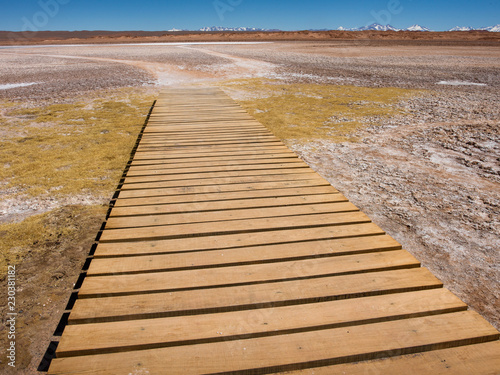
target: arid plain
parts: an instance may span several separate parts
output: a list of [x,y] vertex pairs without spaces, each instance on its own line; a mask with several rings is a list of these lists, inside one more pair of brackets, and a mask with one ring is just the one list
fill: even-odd
[[0,228],[3,281],[7,264],[17,264],[19,320],[19,373],[35,373],[48,346],[106,212],[107,207],[135,141],[153,101],[164,86],[198,85],[220,87],[267,127],[303,159],[429,268],[448,288],[500,329],[500,214],[500,44],[412,42],[359,40],[351,41],[279,41],[267,43],[32,46],[0,48],[0,133],[2,137]]

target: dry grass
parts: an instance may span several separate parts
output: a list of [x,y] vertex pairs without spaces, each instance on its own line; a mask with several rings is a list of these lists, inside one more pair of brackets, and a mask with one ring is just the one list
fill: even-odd
[[311,84],[284,84],[280,81],[257,79],[226,81],[222,86],[230,90],[236,90],[251,93],[240,104],[282,140],[302,143],[322,139],[327,139],[340,142],[345,141],[356,141],[355,132],[361,127],[380,123],[387,118],[405,114],[397,103],[410,97],[422,94],[422,90],[414,90],[398,88],[373,88],[353,86],[342,86]]
[[[49,198],[56,201],[67,202],[69,197],[86,195],[91,202],[109,199],[114,192],[149,109],[155,98],[154,93],[135,88],[96,93],[92,98],[77,98],[74,103],[56,104],[28,108],[19,103],[3,103],[1,107],[0,128],[2,134],[0,154],[0,179],[5,199],[21,201],[25,198],[34,201]],[[17,264],[31,252],[39,248],[40,244],[56,246],[60,238],[70,239],[79,234],[75,224],[77,216],[85,212],[93,214],[105,213],[107,207],[100,205],[86,206],[70,206],[66,208],[72,212],[68,219],[62,222],[53,220],[57,210],[29,217],[20,222],[0,225],[0,276],[4,274],[6,266]]]
[[33,108],[21,108],[14,106],[4,112],[0,124],[5,135],[1,141],[0,164],[4,166],[0,172],[0,178],[7,189],[15,188],[18,194],[33,196],[47,195],[56,196],[80,193],[95,194],[109,193],[116,185],[149,109],[154,99],[151,95],[137,94],[130,90],[121,90],[110,95],[80,101],[70,104],[57,104]]

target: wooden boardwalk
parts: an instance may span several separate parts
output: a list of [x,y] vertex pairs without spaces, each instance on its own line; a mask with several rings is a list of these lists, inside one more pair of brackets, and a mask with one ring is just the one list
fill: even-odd
[[297,374],[500,374],[500,333],[449,291],[419,262],[336,190],[222,92],[215,89],[171,89],[162,94],[150,118],[90,264],[48,374]]

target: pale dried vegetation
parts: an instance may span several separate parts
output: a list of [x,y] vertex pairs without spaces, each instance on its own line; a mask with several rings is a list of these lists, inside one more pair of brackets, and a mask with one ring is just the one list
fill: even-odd
[[[1,245],[0,272],[4,272],[7,264],[15,264],[22,260],[25,253],[31,250],[33,243],[43,242],[45,238],[54,237],[44,228],[44,215],[31,217],[21,222],[14,222],[34,213],[47,211],[67,204],[106,205],[113,194],[150,107],[155,99],[154,93],[136,89],[116,89],[111,91],[94,93],[90,98],[80,97],[69,103],[25,107],[24,103],[12,102],[5,106],[1,119],[3,136],[1,141],[0,164],[4,166],[0,171],[1,187],[3,199],[1,206],[4,222],[12,222],[0,225]],[[63,236],[71,227],[55,229]]]
[[293,83],[286,84],[279,80],[259,79],[231,81],[224,83],[223,87],[233,91],[237,90],[244,91],[252,95],[240,101],[241,105],[266,126],[279,138],[288,143],[305,143],[318,140],[328,140],[337,142],[350,141],[356,141],[356,131],[368,125],[382,124],[390,118],[407,115],[408,111],[399,104],[412,97],[425,95],[424,91],[390,87],[386,88],[375,88],[354,86],[317,84]]

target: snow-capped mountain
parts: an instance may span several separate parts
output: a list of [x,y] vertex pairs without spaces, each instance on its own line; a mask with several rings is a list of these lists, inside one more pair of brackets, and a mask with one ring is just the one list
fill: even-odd
[[458,26],[453,28],[447,31],[472,31],[476,30],[483,31],[496,32],[500,32],[500,24],[497,25],[483,28],[464,27]]
[[363,31],[369,30],[372,31],[399,31],[399,29],[397,29],[390,25],[383,25],[375,23],[374,24],[356,29],[356,30]]
[[[433,31],[428,28],[417,24],[404,29],[399,29],[389,25],[383,25],[376,23],[370,25],[357,28],[346,28],[341,26],[336,29],[340,31]],[[211,27],[204,27],[197,30],[190,30],[173,28],[167,31],[172,32],[190,31],[213,32],[223,32],[227,31],[238,32],[258,31],[271,32],[282,31],[278,29],[268,29],[244,27],[231,27],[213,26]],[[447,31],[470,31],[477,30],[493,32],[500,32],[500,24],[496,24],[498,25],[482,28],[478,28],[457,26]],[[330,29],[312,29],[309,31],[325,31]]]
[[211,27],[204,27],[199,29],[198,31],[208,32],[221,31],[271,31],[275,31],[277,30],[263,29],[259,28],[239,27],[229,27],[213,26]]
[[406,29],[406,31],[432,31],[426,27],[416,24],[417,25],[413,25]]
[[392,26],[388,24],[389,25],[383,25],[375,23],[368,26],[366,26],[358,28],[345,28],[341,26],[336,30],[343,31],[398,31],[431,31],[431,30],[425,27],[418,25],[414,25],[406,29],[399,29]]
[[500,32],[500,24],[497,24],[497,25],[484,28],[480,29],[481,30],[492,32]]
[[474,28],[470,27],[465,27],[457,26],[447,31],[470,31],[475,30]]
[[346,28],[342,26],[341,26],[336,29],[336,30],[341,31],[359,31],[362,29],[360,28]]

